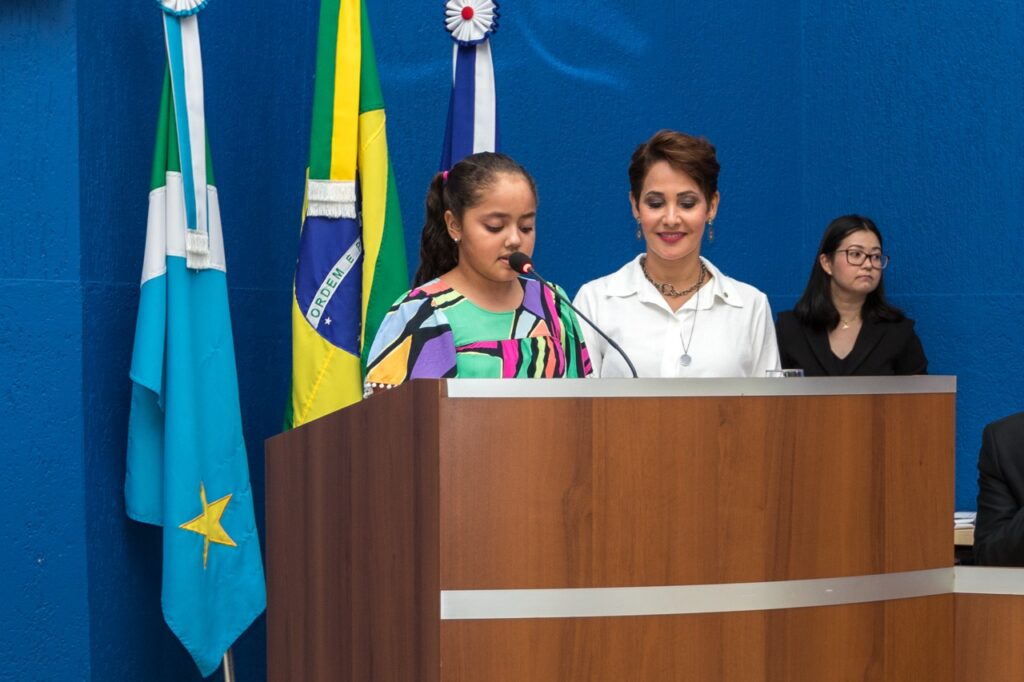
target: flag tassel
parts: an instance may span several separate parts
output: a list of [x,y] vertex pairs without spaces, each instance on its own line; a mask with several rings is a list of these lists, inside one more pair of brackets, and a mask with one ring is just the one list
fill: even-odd
[[205,269],[210,267],[210,257],[209,234],[198,230],[187,229],[186,232],[186,261],[188,269]]
[[356,218],[356,190],[354,181],[310,180],[308,184],[307,196],[308,200],[307,216],[319,216],[331,218]]

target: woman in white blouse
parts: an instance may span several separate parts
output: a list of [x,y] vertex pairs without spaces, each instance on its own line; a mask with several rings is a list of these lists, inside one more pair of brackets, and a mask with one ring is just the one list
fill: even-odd
[[[583,285],[573,303],[622,346],[635,365],[640,377],[764,377],[767,370],[780,368],[772,313],[766,296],[756,288],[726,276],[699,254],[706,226],[710,240],[720,199],[717,187],[719,168],[714,147],[705,139],[663,129],[635,150],[629,169],[630,201],[637,224],[637,238],[646,241],[646,250],[614,273]],[[606,341],[584,325],[584,334],[596,377],[631,377],[625,361]]]

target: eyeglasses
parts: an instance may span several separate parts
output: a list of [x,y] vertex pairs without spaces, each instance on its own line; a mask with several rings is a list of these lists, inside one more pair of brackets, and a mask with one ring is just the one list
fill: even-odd
[[859,249],[851,248],[847,249],[837,250],[835,253],[845,252],[847,263],[854,266],[859,266],[863,264],[867,258],[870,258],[872,265],[880,269],[885,269],[889,263],[890,259],[888,254],[873,253],[869,254]]

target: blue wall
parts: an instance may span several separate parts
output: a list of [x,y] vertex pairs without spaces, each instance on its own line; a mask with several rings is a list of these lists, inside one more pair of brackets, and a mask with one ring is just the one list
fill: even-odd
[[[1022,333],[1019,220],[1022,212],[1024,12],[1018,2],[994,0],[965,13],[950,0],[930,4],[797,1],[772,7],[748,0],[713,9],[676,2],[598,1],[577,5],[533,1],[506,3],[494,48],[503,146],[535,173],[541,194],[538,266],[569,290],[617,267],[639,249],[628,207],[626,165],[634,145],[662,126],[704,134],[716,144],[723,168],[716,240],[704,252],[728,273],[766,290],[776,310],[788,308],[802,289],[820,233],[835,214],[858,211],[875,217],[895,258],[886,283],[894,299],[916,319],[934,372],[959,375],[957,508],[974,508],[976,449],[983,423],[1024,407],[1024,386],[1012,371]],[[159,604],[160,531],[125,519],[122,494],[130,359],[145,225],[149,168],[163,64],[160,16],[153,4],[55,0],[5,0],[0,6],[0,371],[3,476],[0,492],[6,585],[0,610],[0,678],[117,679],[198,679],[193,664],[162,623]],[[257,501],[263,493],[263,439],[278,431],[287,389],[290,344],[288,309],[308,139],[317,8],[313,0],[245,7],[216,0],[201,15],[209,127],[223,213],[243,414]],[[435,3],[369,0],[411,262],[415,268],[424,188],[437,166],[447,101],[451,48]],[[262,618],[235,647],[240,679],[262,679],[265,645]]]
[[0,165],[0,434],[0,501],[0,570],[4,576],[0,597],[0,677],[11,680],[47,678],[73,680],[88,670],[91,626],[87,599],[86,524],[88,498],[84,486],[84,417],[81,368],[83,291],[81,286],[78,163],[76,12],[71,1],[33,2],[17,1],[0,4]]

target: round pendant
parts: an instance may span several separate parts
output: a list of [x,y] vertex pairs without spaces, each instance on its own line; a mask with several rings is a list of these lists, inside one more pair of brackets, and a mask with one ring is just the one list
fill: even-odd
[[691,364],[691,358],[688,353],[684,353],[680,358],[679,362],[682,366],[686,367]]

